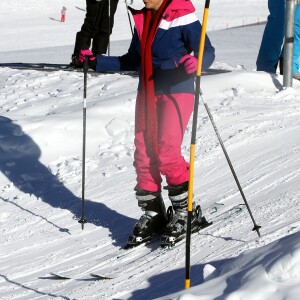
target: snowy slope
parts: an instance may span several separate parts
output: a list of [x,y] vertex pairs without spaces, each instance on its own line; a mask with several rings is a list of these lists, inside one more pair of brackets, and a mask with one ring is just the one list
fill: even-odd
[[[261,239],[252,231],[253,225],[245,208],[231,216],[216,216],[226,210],[243,202],[203,106],[200,103],[196,149],[195,178],[195,201],[201,205],[208,220],[215,223],[192,238],[191,276],[192,288],[183,291],[184,281],[185,247],[184,243],[166,253],[160,253],[155,243],[119,259],[115,258],[140,213],[134,198],[135,173],[132,166],[134,149],[133,144],[134,110],[137,78],[119,75],[88,76],[86,183],[86,217],[88,221],[83,231],[77,221],[81,216],[81,174],[83,75],[78,73],[25,71],[0,68],[0,186],[1,192],[0,231],[0,299],[155,299],[245,299],[299,299],[300,261],[299,145],[300,83],[295,81],[293,88],[282,90],[282,77],[253,71],[263,26],[256,26],[229,30],[211,32],[210,36],[217,49],[216,67],[231,69],[231,73],[203,77],[201,81],[203,94],[209,106],[257,222],[261,227]],[[29,59],[34,51],[36,62],[45,57],[57,62],[72,48],[73,37],[63,43],[60,30],[47,44],[35,40],[29,45],[27,37],[17,39],[15,48],[7,49],[3,43],[0,48],[0,60],[17,55],[20,60]],[[82,7],[82,1],[70,0],[68,5],[62,1],[46,1],[49,8],[33,7],[38,1],[27,1],[27,7],[7,13],[10,1],[1,0],[1,22],[6,21],[5,36],[15,36],[20,24],[28,24],[28,10],[41,25],[45,20],[45,13],[51,11],[59,12],[61,6],[66,4],[71,21],[71,5]],[[237,12],[238,1],[222,1],[222,4],[212,1],[215,11]],[[119,276],[109,280],[97,280],[91,277],[88,270],[99,265],[98,273]],[[122,52],[130,36],[124,39],[116,37],[112,44],[115,52]],[[72,270],[76,278],[64,280],[52,276],[51,272],[59,272]],[[183,143],[183,153],[188,160],[191,129],[190,123]],[[259,1],[248,1],[245,7],[253,17],[258,10],[253,8],[252,4],[258,5]],[[69,33],[78,31],[74,21]],[[219,16],[211,10],[212,22]],[[125,13],[122,21],[129,22]],[[38,32],[43,33],[45,29],[41,26]],[[83,12],[76,8],[77,16]],[[56,48],[53,44],[65,46]],[[63,25],[53,21],[58,26]]]
[[[13,3],[9,0],[0,0],[0,26],[1,30],[0,49],[0,62],[7,62],[17,61],[30,62],[42,62],[68,63],[73,51],[76,32],[80,30],[85,13],[85,1],[81,0],[45,0],[41,1],[37,0],[27,0],[25,5],[23,0],[14,0]],[[208,31],[262,22],[266,20],[267,8],[265,1],[257,0],[249,0],[245,2],[228,0],[211,1],[209,15]],[[122,41],[131,39],[131,31],[126,8],[124,0],[120,0],[115,17],[114,28],[111,38],[112,41]],[[203,9],[205,1],[193,1],[197,10],[196,14],[202,21]],[[67,6],[66,23],[60,23],[60,13],[62,6]],[[127,0],[127,3],[136,8],[142,7],[144,3],[140,0]],[[116,53],[114,47],[111,47],[111,54]]]

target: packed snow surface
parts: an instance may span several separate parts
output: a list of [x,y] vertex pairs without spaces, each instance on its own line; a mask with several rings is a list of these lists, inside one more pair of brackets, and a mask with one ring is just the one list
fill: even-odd
[[[191,253],[191,289],[184,289],[185,271],[185,242],[166,252],[159,250],[159,241],[125,255],[120,249],[141,213],[134,198],[135,174],[133,167],[134,109],[138,79],[132,76],[116,74],[87,75],[87,122],[85,212],[87,222],[83,231],[78,221],[81,217],[83,104],[83,73],[59,71],[50,72],[1,68],[0,87],[0,229],[0,299],[30,300],[35,299],[111,299],[250,300],[300,300],[300,103],[300,83],[294,80],[292,88],[282,88],[282,76],[255,71],[255,61],[264,26],[250,26],[229,29],[225,28],[254,23],[267,18],[266,1],[257,0],[245,1],[211,1],[208,33],[216,49],[216,61],[212,67],[232,71],[225,73],[201,77],[202,100],[207,103],[236,172],[257,224],[261,226],[259,238],[241,196],[201,99],[198,117],[195,163],[194,200],[201,205],[204,215],[214,224],[192,236]],[[45,62],[68,63],[73,49],[75,35],[82,23],[85,9],[83,2],[78,0],[58,1],[16,1],[0,0],[0,62]],[[124,2],[119,1],[111,47],[112,54],[119,55],[127,49],[131,33]],[[182,145],[183,154],[189,159],[191,128],[190,122]],[[60,9],[64,4],[67,8],[66,23],[59,23]],[[195,2],[198,16],[201,20],[204,1]],[[52,274],[71,275],[72,279],[63,279]],[[140,6],[143,2],[135,0],[133,5]],[[163,191],[166,205],[171,204]],[[104,277],[91,277],[92,272]]]

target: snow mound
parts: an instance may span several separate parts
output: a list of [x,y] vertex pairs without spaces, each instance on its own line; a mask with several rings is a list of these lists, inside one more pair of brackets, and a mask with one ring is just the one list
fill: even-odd
[[128,123],[119,119],[112,119],[105,127],[107,132],[111,137],[115,137],[124,133],[129,129],[128,127]]
[[284,282],[293,279],[300,278],[300,241],[298,244],[292,247],[288,253],[279,253],[279,255],[274,262],[269,265],[268,272],[269,278],[275,281],[280,282]]
[[[294,299],[293,295],[299,295],[300,289],[298,284],[300,276],[300,232],[297,232],[262,247],[243,251],[239,256],[230,259],[212,262],[203,266],[203,283],[189,289],[188,291],[176,293],[168,296],[169,298],[162,297],[161,299],[192,300],[212,300],[216,299],[237,300],[271,300]],[[263,243],[271,236],[266,236],[247,245],[248,249],[259,243]]]

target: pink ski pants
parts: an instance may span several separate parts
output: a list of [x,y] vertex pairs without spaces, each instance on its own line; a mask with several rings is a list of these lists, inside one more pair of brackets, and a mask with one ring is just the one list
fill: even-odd
[[[153,192],[161,191],[161,185],[162,179],[161,175],[165,176],[168,185],[175,186],[180,184],[189,180],[189,165],[184,159],[181,153],[181,146],[184,134],[190,117],[193,110],[194,100],[194,94],[181,93],[179,94],[156,95],[156,101],[158,120],[158,140],[159,152],[158,156],[148,156],[146,152],[146,148],[144,136],[144,131],[135,131],[135,141],[134,166],[136,170],[137,178],[137,186],[141,189]],[[136,115],[139,111],[139,101],[137,101],[136,108]]]

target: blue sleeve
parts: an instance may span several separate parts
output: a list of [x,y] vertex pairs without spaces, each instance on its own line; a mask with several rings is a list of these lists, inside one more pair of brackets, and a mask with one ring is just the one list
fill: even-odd
[[213,63],[215,59],[215,49],[212,45],[208,36],[206,35],[205,41],[204,52],[202,67],[202,70],[205,70],[209,68]]
[[120,66],[120,62],[119,57],[113,56],[97,55],[96,69],[95,70],[96,72],[100,72],[119,71],[121,70]]
[[[189,53],[194,52],[194,56],[198,57],[200,38],[201,32],[202,27],[199,21],[190,24],[182,27],[182,33],[184,41],[186,45],[187,53]],[[215,50],[210,41],[210,40],[206,34],[204,49],[203,59],[202,66],[202,70],[206,70],[207,69],[211,66],[214,61],[215,57]]]
[[96,69],[94,70],[97,72],[130,71],[136,71],[139,69],[140,61],[140,56],[139,51],[140,43],[138,39],[137,32],[135,31],[128,51],[125,55],[119,56],[113,56],[97,55]]

